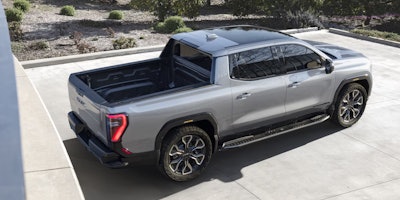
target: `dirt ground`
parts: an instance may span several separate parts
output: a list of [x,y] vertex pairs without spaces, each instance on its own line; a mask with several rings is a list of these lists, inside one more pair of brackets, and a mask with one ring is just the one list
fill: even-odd
[[[101,3],[97,1],[85,0],[31,0],[31,8],[24,16],[21,27],[24,35],[21,41],[12,42],[12,46],[13,52],[20,61],[54,57],[71,55],[80,53],[74,40],[74,35],[81,34],[82,40],[91,51],[104,51],[113,50],[112,41],[117,39],[122,36],[127,37],[134,38],[138,47],[165,44],[171,34],[163,34],[155,33],[152,28],[157,19],[151,13],[142,11],[132,10],[128,7],[129,0],[118,0],[117,4]],[[184,18],[186,25],[194,29],[224,25],[241,24],[257,24],[258,16],[249,16],[245,18],[241,18],[235,17],[224,8],[218,5],[218,0],[212,2],[212,6],[202,11],[200,16],[194,19],[190,19]],[[66,16],[58,14],[64,5],[73,5],[76,10],[75,16]],[[111,10],[121,10],[124,15],[124,20],[115,20],[107,19],[108,15]],[[50,48],[38,49],[32,45],[38,42],[45,42]],[[12,0],[1,0],[5,8],[12,8]]]

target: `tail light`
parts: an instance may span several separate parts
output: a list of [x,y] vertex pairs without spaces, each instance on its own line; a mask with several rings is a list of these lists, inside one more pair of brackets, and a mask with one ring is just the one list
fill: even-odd
[[107,118],[108,130],[111,137],[111,142],[118,142],[120,141],[122,136],[126,129],[128,124],[127,116],[124,114],[110,114],[106,115]]

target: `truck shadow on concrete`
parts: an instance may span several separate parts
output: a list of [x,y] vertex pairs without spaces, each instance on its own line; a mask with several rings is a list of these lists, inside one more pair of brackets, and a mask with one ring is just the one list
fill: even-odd
[[105,199],[160,199],[174,194],[199,184],[211,181],[217,179],[223,182],[231,182],[243,177],[241,170],[245,167],[295,149],[341,130],[342,129],[330,122],[327,122],[306,128],[253,144],[244,147],[216,153],[213,157],[208,168],[201,177],[193,181],[181,183],[171,181],[162,176],[157,170],[156,166],[133,166],[121,169],[110,169],[103,166],[75,139],[64,141],[64,143],[72,162],[84,194],[85,198],[89,200],[94,199],[100,200]]

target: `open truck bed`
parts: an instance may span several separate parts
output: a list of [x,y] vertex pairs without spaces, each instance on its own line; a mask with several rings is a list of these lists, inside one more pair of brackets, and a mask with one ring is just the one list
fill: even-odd
[[86,85],[88,89],[93,91],[102,98],[109,103],[119,102],[139,97],[152,96],[159,93],[178,91],[182,89],[198,87],[210,83],[210,73],[201,68],[199,68],[194,65],[183,65],[184,61],[177,58],[175,59],[173,64],[161,58],[149,60],[142,62],[130,63],[103,69],[98,69],[72,74],[70,79],[74,77],[76,81],[80,81]]

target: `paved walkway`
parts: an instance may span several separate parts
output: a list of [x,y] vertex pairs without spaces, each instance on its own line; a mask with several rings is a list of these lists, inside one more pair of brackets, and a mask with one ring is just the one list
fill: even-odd
[[25,182],[25,191],[27,199],[38,200],[75,200],[84,199],[81,189],[74,170],[65,148],[45,107],[35,88],[32,86],[31,82],[16,59],[15,61],[16,79],[17,83],[19,110],[20,112],[20,121],[22,145],[22,153]]
[[238,149],[218,153],[213,157],[210,166],[202,177],[190,183],[177,183],[167,180],[158,173],[154,167],[135,166],[130,168],[114,170],[101,166],[96,159],[82,147],[74,137],[68,126],[66,114],[69,110],[67,90],[67,77],[72,72],[157,56],[158,52],[82,62],[25,70],[42,97],[63,140],[73,164],[86,199],[200,199],[297,199],[333,200],[346,199],[375,199],[396,200],[400,198],[400,131],[400,66],[400,49],[337,35],[322,31],[296,34],[300,38],[327,42],[359,51],[369,57],[373,63],[374,84],[371,98],[363,117],[355,126],[347,129],[340,129],[328,122],[300,130]]

